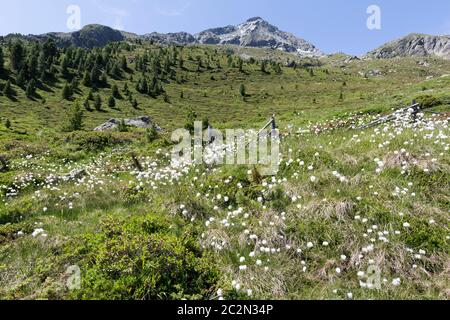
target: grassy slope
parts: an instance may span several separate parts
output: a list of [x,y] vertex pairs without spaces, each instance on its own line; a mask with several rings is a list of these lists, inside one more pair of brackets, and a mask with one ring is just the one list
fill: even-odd
[[[5,298],[69,298],[74,296],[64,286],[64,272],[69,264],[79,264],[83,273],[95,266],[80,249],[84,235],[101,233],[101,226],[106,217],[125,222],[152,214],[170,217],[174,234],[189,232],[215,260],[220,276],[216,284],[207,288],[206,298],[217,298],[215,291],[222,287],[227,297],[245,298],[249,288],[255,298],[300,299],[320,298],[345,299],[350,291],[354,298],[400,299],[421,298],[448,298],[448,244],[449,182],[448,124],[437,122],[433,130],[392,127],[379,131],[336,130],[319,134],[290,135],[283,142],[283,164],[275,181],[258,182],[246,173],[249,168],[225,167],[213,169],[205,167],[192,168],[178,182],[165,170],[168,160],[161,140],[148,145],[142,132],[117,133],[113,136],[126,143],[91,152],[83,145],[82,134],[69,135],[58,133],[71,103],[60,100],[60,84],[46,92],[38,91],[47,103],[29,101],[17,87],[17,103],[0,96],[1,116],[12,120],[12,131],[0,126],[1,152],[11,157],[11,172],[1,173],[0,185],[20,187],[19,195],[11,198],[1,197],[0,210],[3,224],[0,253],[1,296]],[[256,127],[266,121],[269,115],[276,113],[283,133],[320,123],[325,124],[334,117],[347,118],[346,113],[387,111],[396,106],[402,106],[424,92],[438,96],[448,93],[450,78],[439,76],[450,73],[450,62],[430,59],[431,67],[422,67],[413,59],[378,61],[358,61],[344,65],[340,56],[327,58],[312,78],[307,70],[284,68],[282,75],[260,73],[258,65],[245,65],[246,74],[227,67],[225,56],[221,56],[222,68],[195,73],[193,62],[187,62],[187,70],[181,72],[188,81],[181,85],[173,83],[166,85],[171,104],[136,94],[141,110],[133,110],[126,101],[119,102],[118,109],[86,113],[86,127],[90,129],[110,118],[149,114],[167,131],[183,126],[187,109],[191,107],[218,127]],[[381,268],[382,290],[361,289],[357,272],[366,270],[373,263]],[[129,155],[135,151],[146,168],[155,160],[162,173],[157,178],[150,169],[147,176],[137,178]],[[60,176],[80,167],[86,167],[91,175],[79,181],[51,183],[47,180],[50,174]],[[380,69],[384,76],[365,79],[357,73]],[[243,102],[239,95],[239,83],[244,83],[250,96]],[[194,57],[211,47],[185,48]],[[31,232],[42,226],[48,237],[32,237]],[[376,157],[386,164],[381,173],[376,173]],[[405,148],[412,156],[395,156],[394,152]],[[333,170],[343,175],[349,180],[342,182],[332,175]],[[178,223],[179,218],[192,230],[185,231]],[[389,242],[380,241],[378,232],[384,232]],[[391,284],[396,277],[402,280],[397,288]],[[240,284],[240,291],[233,290],[232,280]],[[435,111],[449,111],[447,105],[438,107]],[[275,253],[265,253],[261,248],[275,249]],[[102,90],[103,102],[109,94],[108,90]],[[344,101],[338,100],[341,89],[344,95]],[[241,265],[247,265],[247,271],[238,270]],[[317,177],[317,183],[310,182],[311,176]],[[17,237],[18,231],[24,231],[25,236]],[[401,194],[392,195],[398,186]],[[297,159],[305,162],[305,166],[299,166]],[[432,140],[424,136],[434,132]],[[418,259],[419,250],[426,251]],[[373,250],[365,250],[373,243]],[[439,130],[447,136],[438,136]]]

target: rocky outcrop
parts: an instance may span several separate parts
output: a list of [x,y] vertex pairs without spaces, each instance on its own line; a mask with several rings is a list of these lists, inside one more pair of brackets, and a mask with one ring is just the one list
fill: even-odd
[[[143,117],[139,117],[132,119],[110,119],[110,120],[94,129],[94,131],[106,131],[113,130],[117,129],[122,121],[124,121],[125,125],[132,127],[140,128],[145,129],[151,128],[154,124],[152,119],[150,117],[146,116],[141,116]],[[157,126],[156,127],[157,131],[162,129]]]
[[435,56],[450,60],[450,36],[437,36],[421,34],[411,34],[405,37],[388,43],[375,50],[368,53],[367,57],[382,59],[401,57],[422,57]]
[[168,34],[159,33],[153,32],[155,33],[152,33],[141,36],[141,39],[149,41],[151,41],[162,44],[171,44],[182,45],[191,44],[196,42],[196,38],[192,35],[188,33],[184,32],[174,33],[166,33]]

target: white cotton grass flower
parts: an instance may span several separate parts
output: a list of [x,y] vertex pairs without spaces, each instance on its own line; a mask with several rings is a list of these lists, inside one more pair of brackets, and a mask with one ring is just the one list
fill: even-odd
[[307,248],[311,249],[312,247],[313,249],[314,245],[312,242],[308,242],[307,244]]
[[36,237],[42,234],[43,236],[47,236],[44,233],[44,229],[40,228],[38,228],[34,230],[32,234],[32,237]]
[[401,282],[401,279],[400,278],[396,278],[392,281],[392,285],[395,286],[400,286]]
[[318,180],[317,179],[315,176],[311,176],[310,179],[311,182],[314,183]]

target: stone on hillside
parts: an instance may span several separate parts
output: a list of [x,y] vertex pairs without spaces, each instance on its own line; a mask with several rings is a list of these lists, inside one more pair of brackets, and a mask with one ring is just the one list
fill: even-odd
[[[145,129],[151,128],[154,124],[151,118],[147,116],[141,116],[143,117],[139,117],[132,119],[125,119],[123,120],[127,126]],[[118,128],[122,120],[113,118],[101,125],[94,129],[94,131],[104,131],[113,130]],[[157,130],[162,130],[157,126],[156,126]]]

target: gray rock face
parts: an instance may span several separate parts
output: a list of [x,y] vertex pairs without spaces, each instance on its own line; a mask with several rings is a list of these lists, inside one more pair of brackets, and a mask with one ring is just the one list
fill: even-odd
[[366,57],[371,57],[379,59],[384,59],[400,57],[420,57],[437,56],[446,59],[450,59],[450,36],[438,36],[419,34],[411,34],[403,38],[388,43],[375,50],[368,53]]
[[243,23],[236,26],[229,26],[221,28],[217,28],[206,30],[195,35],[198,43],[205,44],[236,45],[244,47],[269,48],[297,54],[301,56],[321,56],[324,54],[310,43],[291,34],[280,30],[266,21],[259,17],[255,17],[250,19]]
[[196,41],[195,37],[190,34],[185,32],[173,33],[164,34],[155,32],[153,33],[147,34],[140,37],[144,40],[151,41],[162,44],[170,44],[183,45],[195,43]]
[[[147,116],[137,117],[139,118],[129,119],[125,119],[123,120],[127,126],[145,129],[151,128],[154,124],[151,118]],[[105,123],[94,129],[94,131],[107,131],[117,129],[122,120],[120,119],[113,119],[115,118],[111,119]],[[157,130],[162,130],[157,126],[156,126]]]

